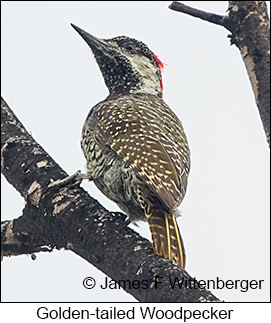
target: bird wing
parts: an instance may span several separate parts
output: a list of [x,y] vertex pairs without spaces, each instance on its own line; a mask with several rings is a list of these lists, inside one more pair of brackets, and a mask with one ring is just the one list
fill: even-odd
[[[182,186],[182,176],[176,167],[173,161],[180,160],[177,149],[171,139],[168,138],[161,127],[155,128],[153,126],[157,120],[147,120],[141,116],[138,108],[134,104],[131,100],[127,106],[110,104],[104,100],[102,107],[95,112],[90,114],[87,120],[89,127],[92,127],[93,134],[96,141],[101,147],[107,146],[121,157],[153,191],[169,210],[176,210],[180,204],[183,197],[182,191],[186,191]],[[186,177],[185,179],[185,187],[186,185]]]

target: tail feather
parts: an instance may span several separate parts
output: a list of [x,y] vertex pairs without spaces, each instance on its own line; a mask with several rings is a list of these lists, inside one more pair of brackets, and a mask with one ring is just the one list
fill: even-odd
[[183,268],[185,268],[185,252],[183,243],[178,226],[176,222],[175,214],[166,213],[161,211],[156,211],[152,210],[151,214],[147,214],[150,229],[152,236],[154,252],[166,259],[173,260],[177,263]]

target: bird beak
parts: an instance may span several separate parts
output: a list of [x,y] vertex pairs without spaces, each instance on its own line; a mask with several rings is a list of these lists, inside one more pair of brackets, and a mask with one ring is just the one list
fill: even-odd
[[98,51],[97,50],[104,52],[109,50],[109,45],[104,41],[88,33],[82,29],[73,24],[71,24],[71,25],[80,35],[87,43],[90,47],[94,53]]

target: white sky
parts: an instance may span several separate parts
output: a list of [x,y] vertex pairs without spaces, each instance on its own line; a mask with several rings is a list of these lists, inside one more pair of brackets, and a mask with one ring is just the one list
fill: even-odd
[[[26,128],[51,156],[70,174],[79,169],[85,170],[85,161],[80,148],[81,128],[90,108],[105,98],[108,93],[97,65],[88,46],[69,24],[75,24],[98,37],[109,38],[120,35],[127,35],[143,41],[167,64],[164,73],[164,99],[179,117],[183,124],[190,144],[192,164],[187,195],[180,208],[182,215],[178,220],[186,248],[188,273],[198,279],[264,280],[262,288],[245,292],[222,289],[213,291],[216,296],[226,301],[268,301],[270,296],[269,201],[269,151],[247,74],[238,49],[229,45],[228,32],[223,28],[168,9],[169,2],[105,2],[101,1],[41,2],[2,2],[2,95]],[[55,251],[50,254],[37,254],[36,262],[27,256],[5,258],[2,262],[2,301],[133,301],[133,297],[121,290],[103,290],[96,286],[93,290],[84,290],[82,282],[85,277],[93,276],[100,285],[104,280],[104,275],[80,257],[68,251]],[[18,193],[2,178],[2,220],[16,218],[21,215],[24,202]],[[187,1],[186,4],[211,12],[225,14],[227,1]],[[110,210],[118,210],[117,206],[102,195],[92,183],[82,183],[84,188]],[[132,227],[146,237],[150,237],[147,224],[142,223],[139,228]]]

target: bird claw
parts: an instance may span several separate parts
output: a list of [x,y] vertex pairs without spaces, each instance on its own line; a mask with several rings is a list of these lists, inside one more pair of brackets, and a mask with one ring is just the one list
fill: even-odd
[[61,179],[54,181],[48,185],[49,188],[56,187],[58,187],[68,185],[73,185],[71,186],[79,185],[82,181],[84,179],[89,179],[89,177],[87,173],[85,174],[80,172],[82,171],[78,170],[73,174],[64,178],[65,179]]
[[129,217],[125,214],[121,212],[117,212],[118,211],[114,212],[110,212],[112,213],[116,216],[123,218],[126,225],[128,226],[131,222]]

